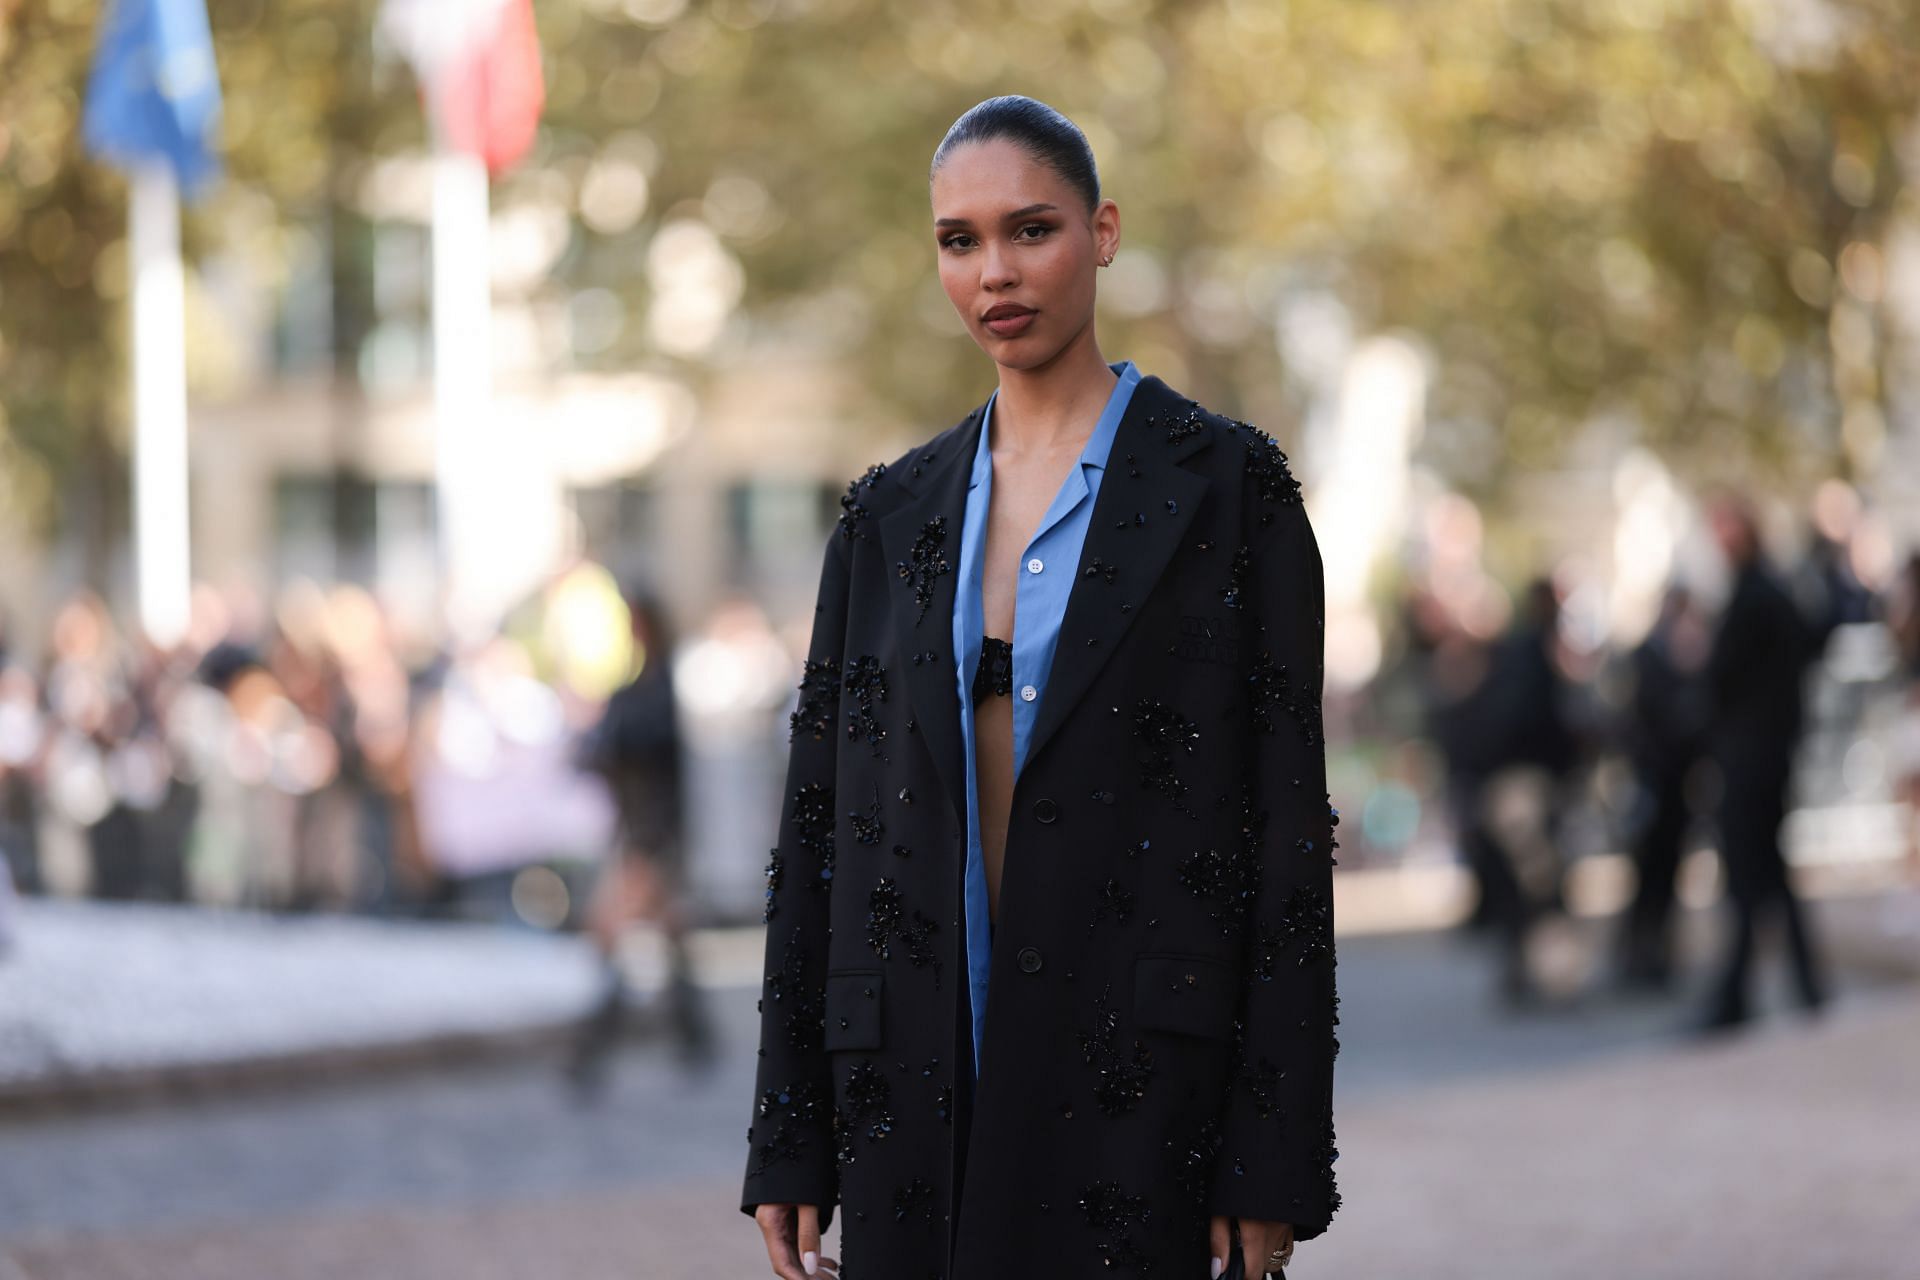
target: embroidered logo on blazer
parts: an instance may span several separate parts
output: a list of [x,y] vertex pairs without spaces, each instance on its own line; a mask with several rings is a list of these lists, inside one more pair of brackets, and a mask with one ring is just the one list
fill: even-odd
[[1219,616],[1181,615],[1179,632],[1172,650],[1175,656],[1185,660],[1229,664],[1238,662],[1240,631],[1238,620]]

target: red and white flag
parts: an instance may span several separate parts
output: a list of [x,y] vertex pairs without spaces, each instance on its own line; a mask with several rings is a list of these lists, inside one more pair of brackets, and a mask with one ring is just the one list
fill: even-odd
[[531,0],[386,0],[380,19],[380,33],[409,59],[420,82],[423,101],[440,145],[480,157],[491,174],[499,175],[521,159],[533,141],[544,99],[544,85]]

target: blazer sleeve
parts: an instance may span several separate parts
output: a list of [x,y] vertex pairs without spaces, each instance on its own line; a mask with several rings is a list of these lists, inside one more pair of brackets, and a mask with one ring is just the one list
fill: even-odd
[[798,705],[790,717],[788,766],[777,836],[767,869],[765,967],[761,998],[758,1066],[741,1211],[751,1215],[762,1202],[818,1205],[823,1232],[830,1223],[837,1192],[831,1072],[823,1041],[831,882],[834,868],[836,751],[842,652],[848,617],[850,553],[836,530],[825,550],[810,642],[800,680]]
[[1332,1109],[1333,1060],[1338,1051],[1332,880],[1335,812],[1327,792],[1321,709],[1324,645],[1324,584],[1321,557],[1305,510],[1287,476],[1292,500],[1276,500],[1270,471],[1248,498],[1245,542],[1249,573],[1242,655],[1250,711],[1242,840],[1254,866],[1255,898],[1249,917],[1232,1087],[1221,1114],[1220,1142],[1212,1184],[1212,1214],[1291,1223],[1297,1240],[1323,1234],[1340,1202],[1332,1167],[1336,1155]]

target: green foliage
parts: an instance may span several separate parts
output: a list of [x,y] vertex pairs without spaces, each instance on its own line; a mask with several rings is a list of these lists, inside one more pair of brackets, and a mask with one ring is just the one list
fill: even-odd
[[[946,124],[980,97],[1016,90],[1049,100],[1087,127],[1122,215],[1131,289],[1102,316],[1102,344],[1222,407],[1283,431],[1302,403],[1274,330],[1280,308],[1305,294],[1337,298],[1359,330],[1401,327],[1436,357],[1427,456],[1453,479],[1494,497],[1511,470],[1553,464],[1576,425],[1598,413],[1624,413],[1684,467],[1718,466],[1730,451],[1797,474],[1867,461],[1888,351],[1877,269],[1891,227],[1914,216],[1895,148],[1920,113],[1920,10],[1903,0],[1788,6],[1753,0],[1096,0],[923,0],[544,0],[538,7],[550,101],[534,156],[496,187],[496,206],[559,198],[575,211],[597,162],[638,156],[649,192],[637,219],[575,220],[549,288],[610,290],[628,317],[612,340],[578,360],[593,367],[671,366],[696,382],[756,341],[783,342],[852,371],[866,398],[853,421],[935,430],[986,393],[992,370],[953,324],[936,281],[923,173]],[[0,438],[57,474],[75,464],[75,441],[122,419],[124,190],[75,141],[94,10],[79,0],[0,0]],[[210,7],[225,95],[227,185],[190,219],[190,253],[205,253],[239,208],[271,211],[256,251],[272,257],[323,226],[335,250],[343,370],[372,323],[358,191],[370,163],[423,145],[411,79],[372,60],[373,0],[214,0]],[[745,267],[746,292],[734,334],[706,360],[666,356],[649,340],[647,243],[666,219],[704,217]]]

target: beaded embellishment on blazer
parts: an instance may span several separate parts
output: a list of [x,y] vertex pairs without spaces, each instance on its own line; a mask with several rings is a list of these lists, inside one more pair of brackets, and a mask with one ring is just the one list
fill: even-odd
[[907,558],[896,562],[896,577],[910,585],[915,600],[921,608],[917,620],[924,620],[933,597],[935,577],[951,571],[952,567],[943,548],[946,537],[946,521],[943,515],[925,523],[912,543]]
[[1335,975],[1334,827],[1322,718],[1326,568],[1285,454],[1267,433],[1203,408],[1152,376],[1142,377],[1115,434],[1077,565],[1070,599],[1009,812],[996,970],[984,1037],[974,1043],[962,863],[968,841],[965,711],[1017,692],[1011,649],[973,615],[953,637],[963,515],[984,412],[854,478],[821,550],[820,583],[788,729],[780,821],[767,866],[759,1041],[740,1206],[750,1216],[767,1203],[811,1203],[874,1276],[1023,1275],[1112,1280],[1199,1274],[1210,1216],[1292,1222],[1296,1241],[1322,1235],[1339,1206],[1332,1087],[1340,1017]]

